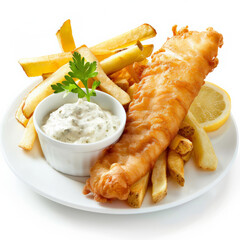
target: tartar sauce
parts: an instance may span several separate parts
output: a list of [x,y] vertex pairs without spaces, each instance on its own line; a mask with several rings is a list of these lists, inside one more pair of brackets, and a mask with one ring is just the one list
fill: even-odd
[[96,142],[105,138],[113,134],[117,130],[120,125],[120,120],[117,116],[113,115],[108,111],[103,110],[97,104],[83,100],[84,99],[80,99],[75,103],[65,104],[59,108],[48,115],[45,119],[42,129],[47,135],[55,139],[63,142],[79,144],[84,143],[91,143]]

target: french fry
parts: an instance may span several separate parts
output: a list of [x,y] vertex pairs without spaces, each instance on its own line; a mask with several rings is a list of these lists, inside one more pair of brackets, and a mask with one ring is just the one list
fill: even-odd
[[68,20],[64,22],[60,29],[57,31],[56,35],[59,42],[59,44],[63,52],[68,52],[73,51],[76,47],[73,37],[72,32],[71,23],[69,18]]
[[32,116],[29,120],[24,132],[24,134],[19,144],[19,148],[20,147],[26,150],[31,150],[32,148],[37,135],[33,122],[33,118]]
[[125,33],[108,40],[105,41],[96,45],[93,47],[91,47],[91,51],[95,52],[96,51],[100,49],[113,50],[123,48],[134,44],[138,41],[142,41],[153,37],[156,36],[156,31],[151,25],[147,24],[144,24],[140,26]]
[[64,53],[54,54],[46,56],[31,58],[24,58],[19,60],[19,63],[22,67],[27,76],[30,77],[40,76],[46,73],[51,73],[56,71],[62,66],[72,60],[72,53],[70,52],[62,52]]
[[152,182],[152,199],[154,203],[156,203],[163,199],[166,196],[167,192],[167,177],[166,173],[167,163],[167,153],[165,150],[160,156],[156,162],[153,169],[151,178]]
[[126,79],[129,83],[129,85],[131,85],[135,83],[135,81],[132,77],[127,69],[127,67],[123,68],[120,70],[116,72],[115,72],[109,76],[114,82],[115,82],[121,79]]
[[101,61],[115,54],[124,50],[126,49],[112,50],[113,51],[107,50],[96,50],[94,53],[91,49],[90,47],[90,49],[94,54],[98,60],[99,61]]
[[62,52],[64,53],[55,54],[44,56],[32,58],[24,58],[19,60],[19,63],[22,67],[27,76],[30,77],[40,76],[42,75],[44,79],[45,79],[47,75],[51,74],[56,71],[62,66],[72,60],[72,52]]
[[[153,45],[149,45],[143,46],[139,44],[136,45],[131,47],[130,47],[127,49],[109,57],[101,61],[101,65],[104,70],[104,72],[108,75],[121,69],[135,62],[137,62],[141,61],[150,56],[153,50]],[[151,50],[152,51],[144,51],[145,48],[147,48]],[[145,55],[146,52],[149,55]]]
[[184,162],[180,155],[173,150],[169,149],[168,153],[167,164],[168,170],[170,174],[173,178],[179,185],[183,187],[185,182],[184,175]]
[[135,62],[132,64],[110,75],[110,78],[115,82],[120,79],[126,79],[129,83],[130,86],[134,84],[134,83],[138,83],[141,79],[142,72],[143,72],[146,67],[146,65],[148,62],[149,61],[145,58],[143,61],[139,62]]
[[193,145],[191,141],[188,139],[178,134],[176,136],[171,142],[169,146],[169,148],[173,150],[177,153],[183,155],[187,154],[189,152],[193,149]]
[[192,135],[192,140],[194,148],[194,158],[196,162],[197,166],[205,170],[209,170],[212,171],[216,170],[218,162],[218,160],[213,148],[212,144],[207,134],[192,114],[192,113],[188,112],[187,116],[186,116],[184,121],[193,127],[195,131],[193,137]]
[[129,86],[129,82],[125,79],[120,79],[116,81],[115,80],[115,84],[120,87],[120,88],[126,92],[128,90]]
[[192,155],[192,152],[194,151],[191,151],[186,154],[184,155],[181,155],[181,157],[184,161],[185,163],[189,161]]
[[178,134],[186,138],[191,138],[191,135],[192,137],[194,133],[194,129],[193,127],[189,125],[184,122],[183,122],[181,126],[180,127]]
[[[95,54],[99,61],[101,61],[106,58],[112,55],[121,50],[121,48],[132,45],[138,42],[155,36],[156,32],[154,28],[148,24],[144,24],[128,32],[114,38],[106,41],[90,48],[91,51]],[[55,72],[58,68],[62,66],[68,62],[72,59],[72,52],[63,52],[65,53],[56,54],[45,56],[32,58],[28,58],[20,59],[19,62],[26,74],[30,77],[39,76],[45,73],[50,73]],[[72,35],[71,29],[70,20],[67,20],[63,25],[57,34],[57,36],[60,41],[64,51],[72,51],[75,47],[74,41]],[[146,45],[143,50],[143,56],[150,56],[153,50],[153,45]],[[140,58],[135,61],[141,61],[141,56]]]
[[148,62],[149,61],[145,58],[143,61],[139,62],[135,62],[135,63],[131,65],[126,67],[128,70],[130,74],[134,80],[135,84],[136,83],[140,82],[142,73],[146,68],[146,66]]
[[133,64],[130,65],[126,67],[129,73],[133,79],[135,83],[138,83],[140,80],[133,67]]
[[134,184],[131,186],[129,195],[127,200],[128,204],[132,207],[137,208],[141,207],[144,197],[145,196],[148,185],[149,179],[150,174],[148,172],[146,175],[139,180]]
[[15,117],[19,123],[21,123],[25,128],[27,125],[29,120],[25,117],[22,111],[22,108],[24,104],[25,100],[24,98],[23,100],[18,108],[16,112]]
[[[98,60],[99,61],[103,60],[108,57],[109,57],[117,52],[116,50],[116,52],[112,51],[102,51],[98,52],[96,56]],[[43,80],[44,80],[49,77],[52,73],[52,72],[50,73],[43,73],[42,76]],[[69,55],[70,57],[69,56],[69,61],[73,58],[71,57],[73,56]],[[56,68],[57,67],[52,67],[55,69],[52,70],[58,70],[54,68]],[[54,58],[53,61],[55,61]]]
[[148,44],[150,45],[143,45],[142,56],[137,57],[139,58],[134,62],[141,62],[143,61],[150,56],[151,56],[152,53],[154,49],[154,45],[152,44]]
[[129,95],[131,99],[132,100],[133,100],[133,96],[136,92],[138,87],[138,84],[134,83],[133,85],[128,88],[127,92]]
[[[104,59],[101,63],[102,67],[107,75],[127,66],[137,61],[141,61],[146,58],[150,56],[153,49],[153,45],[147,45],[143,46],[139,43],[138,45],[134,46],[122,51],[117,51],[117,53],[108,51],[102,51],[97,53],[101,55],[95,54],[97,59]],[[62,53],[49,55],[40,57],[30,58],[24,58],[19,60],[19,63],[22,67],[28,77],[40,76],[47,73],[47,74],[52,73],[58,70],[62,66],[72,60],[72,52],[64,52]],[[106,56],[111,56],[105,59],[103,58],[108,57]],[[74,50],[77,51],[78,49]]]
[[[143,61],[139,62],[139,64],[144,65],[146,66],[149,62],[148,59],[144,59]],[[135,70],[136,72],[136,69]]]
[[102,61],[101,60],[101,65],[107,75],[112,74],[110,73],[116,72],[121,69],[135,62],[139,55],[141,56],[142,54],[142,50],[140,46],[139,45],[135,45],[128,48],[128,49],[118,53],[118,54],[113,55],[108,58],[107,58]]
[[[30,118],[37,105],[46,97],[53,93],[51,86],[52,85],[63,81],[66,74],[70,71],[69,64],[67,63],[60,68],[50,76],[50,77],[43,81],[29,93],[25,101],[23,108],[23,113],[26,118]],[[115,97],[120,103],[124,105],[130,102],[130,96],[120,88],[107,77],[96,58],[85,45],[75,50],[83,56],[84,56],[87,61],[91,62],[96,61],[98,62],[97,67],[98,76],[95,78],[101,82],[100,87],[104,91]]]

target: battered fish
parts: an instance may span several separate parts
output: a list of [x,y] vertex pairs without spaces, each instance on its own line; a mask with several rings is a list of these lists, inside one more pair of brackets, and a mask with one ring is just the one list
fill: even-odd
[[217,66],[218,62],[217,56],[219,47],[223,45],[223,39],[222,35],[210,28],[203,32],[189,31],[186,27],[177,32],[176,25],[173,28],[173,37],[167,40],[163,47],[152,56],[152,61],[142,74],[137,93],[136,93],[127,113],[127,121],[124,133],[118,142],[106,150],[104,154],[96,163],[92,168],[90,172],[90,177],[87,181],[83,191],[84,195],[92,192],[96,201],[103,202],[116,198],[122,200],[127,199],[131,185],[145,175],[148,171],[152,169],[158,157],[167,147],[178,131],[180,125],[188,111],[189,107],[204,83],[205,76]]

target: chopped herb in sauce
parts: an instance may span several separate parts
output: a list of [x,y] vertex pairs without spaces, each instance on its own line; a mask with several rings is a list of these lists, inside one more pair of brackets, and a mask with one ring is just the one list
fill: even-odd
[[113,115],[108,111],[101,109],[97,104],[83,100],[84,99],[78,99],[77,103],[72,103],[61,106],[58,110],[54,111],[47,116],[41,129],[49,136],[55,139],[63,142],[79,144],[86,143],[91,143],[99,141],[106,137],[111,135],[118,129],[120,125],[120,121],[118,117]]

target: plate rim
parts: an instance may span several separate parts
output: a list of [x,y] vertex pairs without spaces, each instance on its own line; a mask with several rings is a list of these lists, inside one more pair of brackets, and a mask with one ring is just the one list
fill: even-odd
[[231,111],[230,117],[233,123],[235,129],[236,135],[236,147],[231,161],[221,174],[213,181],[208,185],[199,190],[193,194],[189,196],[187,196],[182,199],[175,201],[171,203],[167,203],[163,205],[159,205],[143,208],[120,209],[114,208],[100,208],[88,207],[81,205],[77,205],[73,203],[70,203],[64,200],[59,199],[44,192],[38,189],[32,184],[24,179],[15,169],[11,164],[9,160],[6,152],[3,146],[3,124],[7,115],[10,114],[10,110],[13,109],[16,104],[17,99],[21,98],[30,88],[35,86],[39,81],[32,83],[25,88],[13,99],[9,102],[6,108],[1,117],[0,122],[0,146],[1,154],[8,166],[14,174],[32,190],[38,194],[52,201],[62,205],[76,209],[94,213],[109,214],[116,215],[120,215],[141,214],[155,212],[165,210],[179,206],[197,198],[202,195],[206,193],[221,181],[226,175],[231,168],[237,157],[239,146],[239,138],[238,127]]

